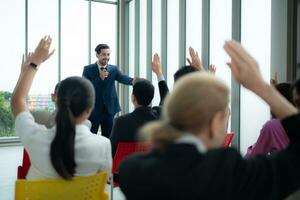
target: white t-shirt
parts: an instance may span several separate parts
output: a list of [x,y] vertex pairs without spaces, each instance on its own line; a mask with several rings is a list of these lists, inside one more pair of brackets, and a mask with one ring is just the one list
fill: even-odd
[[[37,179],[56,178],[60,177],[53,167],[50,158],[50,148],[52,140],[54,139],[56,127],[49,129],[42,125],[35,123],[34,119],[30,112],[26,111],[18,114],[15,121],[16,133],[20,138],[25,148],[29,154],[31,162],[31,166],[27,175],[26,179]],[[86,123],[76,124],[75,147],[75,159],[76,165],[75,172],[75,176],[84,176],[93,174],[99,171],[107,170],[111,171],[112,164],[111,145],[109,139],[99,135],[92,134]]]

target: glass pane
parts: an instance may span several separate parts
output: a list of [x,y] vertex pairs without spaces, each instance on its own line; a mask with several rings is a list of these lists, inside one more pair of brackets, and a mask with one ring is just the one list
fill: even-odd
[[88,65],[88,2],[80,0],[62,0],[61,3],[61,78],[64,79],[69,76],[81,76],[83,71],[83,66]]
[[117,6],[112,4],[108,4],[95,2],[92,2],[92,14],[91,19],[92,17],[91,28],[92,26],[91,35],[91,42],[92,62],[96,61],[95,51],[94,50],[97,45],[101,43],[107,44],[110,46],[111,52],[110,60],[110,64],[116,64],[116,59],[117,51],[116,47],[117,43],[116,27],[117,29]]
[[[271,25],[271,0],[243,0],[242,5],[241,38],[243,46],[248,50],[253,57],[257,59],[261,68],[260,69],[266,81],[270,81],[270,57]],[[260,129],[261,129],[263,124],[270,118],[270,112],[269,108],[262,100],[246,89],[242,88],[241,91],[241,114],[240,118],[241,144],[241,149],[242,153],[246,152],[247,147],[255,143],[258,137]]]
[[167,24],[167,68],[168,86],[172,91],[174,80],[173,76],[180,66],[179,65],[179,0],[171,0],[173,1],[168,1],[168,7],[167,14],[168,12],[167,19],[168,19]]
[[[214,64],[217,68],[216,72],[216,76],[224,81],[226,85],[230,88],[231,86],[231,72],[226,63],[229,59],[229,58],[223,49],[224,41],[231,38],[232,26],[231,21],[232,23],[232,4],[231,0],[225,0],[221,1],[217,0],[211,0],[210,3],[210,60],[210,64]],[[228,131],[230,131],[230,118],[229,121]],[[209,66],[204,66],[207,67]]]
[[[134,0],[129,3],[129,75],[130,77],[134,77],[135,71],[135,32],[135,2]],[[132,104],[130,99],[132,92],[132,87],[129,87],[129,97],[128,101],[129,105],[129,112],[132,112],[134,109],[133,104]]]
[[0,1],[0,11],[1,15],[0,20],[1,27],[0,36],[0,41],[1,45],[0,48],[1,60],[0,89],[0,137],[7,136],[15,136],[14,127],[14,122],[10,106],[10,97],[19,76],[20,71],[20,67],[22,55],[25,51],[25,19],[24,21],[25,13],[25,7],[24,0],[18,0],[14,1]]
[[147,46],[147,1],[145,0],[141,0],[140,3],[140,62],[138,67],[139,67],[140,72],[139,76],[142,78],[147,78],[146,76],[147,70],[146,72],[147,64],[146,58]]
[[[28,47],[29,51],[33,51],[40,40],[44,35],[50,35],[52,38],[52,48],[58,48],[58,1],[48,0],[28,1]],[[39,67],[38,73],[33,83],[30,93],[28,101],[30,109],[35,110],[45,110],[52,111],[54,108],[50,95],[54,90],[54,88],[58,81],[58,55],[56,51],[53,56]]]
[[202,22],[201,24],[202,18],[202,1],[196,0],[187,0],[186,3],[186,14],[187,12],[186,19],[186,47],[187,45],[186,55],[189,56],[189,53],[188,49],[189,47],[193,47],[198,53],[201,57],[202,49],[202,37],[201,39],[202,33]]
[[[153,55],[153,54],[158,53],[161,57],[161,1],[159,0],[152,0],[152,44],[152,57]],[[159,91],[156,74],[152,73],[152,82],[155,88],[155,94],[152,103],[153,106],[155,106],[159,105],[160,99]]]

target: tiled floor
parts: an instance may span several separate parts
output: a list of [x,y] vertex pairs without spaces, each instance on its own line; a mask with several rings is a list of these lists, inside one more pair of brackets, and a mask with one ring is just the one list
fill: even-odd
[[14,198],[14,186],[17,174],[17,167],[21,164],[22,160],[22,155],[23,147],[21,146],[10,146],[6,147],[0,147],[0,199],[3,200],[13,200]]

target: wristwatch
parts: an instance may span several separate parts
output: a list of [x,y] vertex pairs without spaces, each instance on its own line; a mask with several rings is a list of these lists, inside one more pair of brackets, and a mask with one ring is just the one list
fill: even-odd
[[31,61],[29,65],[33,68],[37,70],[38,66],[38,65],[32,62]]

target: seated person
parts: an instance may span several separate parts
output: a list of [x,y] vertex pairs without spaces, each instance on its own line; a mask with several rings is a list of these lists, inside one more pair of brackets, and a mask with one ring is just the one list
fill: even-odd
[[[247,152],[245,156],[247,158],[252,157],[258,154],[270,154],[270,153],[284,149],[288,146],[289,142],[289,139],[279,119],[276,118],[273,113],[271,113],[272,117],[272,119],[271,119],[264,124],[256,143],[247,148]],[[293,103],[292,92],[291,87],[291,83],[279,83],[281,84],[276,84],[275,87],[290,103]]]
[[79,77],[71,77],[61,81],[57,95],[57,110],[54,127],[49,129],[36,123],[26,104],[26,97],[31,87],[35,75],[38,71],[38,66],[52,55],[54,51],[48,53],[52,40],[50,36],[45,36],[39,43],[33,54],[29,55],[28,61],[23,59],[22,66],[22,72],[16,85],[12,96],[11,103],[13,113],[16,118],[15,121],[16,134],[20,137],[22,143],[29,154],[31,162],[31,166],[26,179],[39,179],[56,178],[61,177],[65,179],[70,179],[75,176],[81,176],[90,175],[105,170],[110,170],[112,165],[111,148],[109,140],[102,136],[92,134],[89,129],[84,123],[88,118],[93,108],[95,96],[92,84],[86,79]]
[[134,106],[135,110],[128,114],[116,118],[113,126],[111,136],[110,138],[112,146],[112,152],[114,157],[119,142],[133,142],[138,141],[137,135],[139,128],[143,126],[147,122],[155,120],[159,118],[157,111],[151,108],[150,104],[154,96],[154,87],[151,82],[145,79],[139,79],[134,83],[131,97],[131,101]]
[[226,134],[226,127],[228,115],[229,91],[226,85],[215,77],[206,73],[193,73],[184,77],[176,83],[173,90],[165,100],[162,121],[148,123],[141,131],[149,141],[153,143],[154,149],[147,154],[134,155],[129,157],[122,162],[119,169],[120,181],[120,186],[128,200],[135,200],[139,199],[148,200],[182,199],[195,200],[204,199],[217,200],[221,199],[230,200],[246,200],[261,199],[280,200],[300,188],[300,139],[299,135],[300,127],[300,114],[296,115],[298,110],[278,93],[275,89],[265,82],[259,71],[257,63],[237,42],[231,41],[225,43],[224,48],[231,58],[229,65],[235,79],[245,87],[257,94],[270,105],[273,113],[281,120],[290,140],[289,148],[269,157],[261,156],[245,160],[236,149],[228,148],[221,148]]
[[[34,118],[36,123],[44,125],[48,128],[54,127],[55,123],[56,110],[54,112],[42,111],[38,110],[36,111],[31,111],[31,115],[32,114]],[[54,104],[56,109],[56,104],[57,93],[59,85],[59,83],[57,83],[54,90],[54,93],[51,94],[51,100]]]

